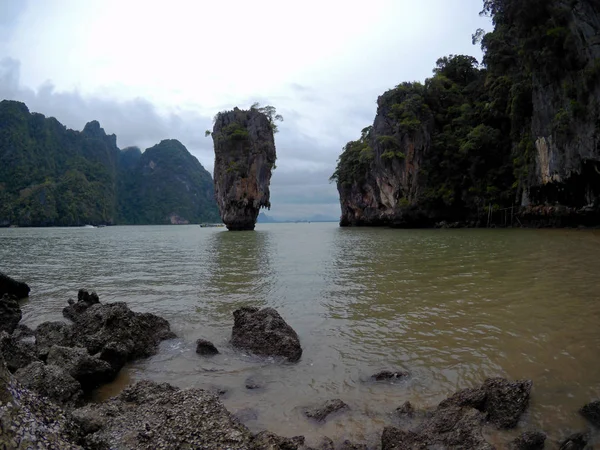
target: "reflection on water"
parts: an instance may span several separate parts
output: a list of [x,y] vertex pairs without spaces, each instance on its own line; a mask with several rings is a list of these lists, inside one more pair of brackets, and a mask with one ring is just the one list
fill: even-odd
[[[394,422],[392,411],[407,400],[420,407],[431,407],[457,389],[474,386],[490,376],[534,379],[533,403],[521,427],[544,429],[554,441],[585,426],[576,410],[585,403],[600,397],[600,294],[597,288],[600,278],[600,233],[593,231],[557,230],[422,230],[342,229],[333,224],[258,225],[257,231],[236,233],[194,226],[144,227],[109,227],[101,229],[0,229],[0,270],[31,283],[32,298],[23,305],[25,322],[32,325],[61,318],[61,309],[80,287],[98,290],[102,301],[126,300],[135,310],[154,312],[168,318],[179,338],[163,343],[157,356],[128,366],[116,383],[101,390],[100,397],[111,396],[129,382],[146,377],[184,387],[227,388],[225,403],[231,411],[252,407],[259,416],[246,424],[253,430],[267,428],[284,435],[304,434],[312,441],[323,435],[376,442],[383,426]],[[279,365],[234,351],[229,345],[233,311],[243,305],[274,306],[299,333],[304,350],[302,361],[294,365]],[[338,396],[353,408],[348,413],[321,426],[303,419],[301,408]],[[363,382],[371,373],[384,368],[406,368],[413,377],[395,385],[375,385]],[[212,340],[222,352],[210,360],[194,354],[194,342],[199,336]],[[250,376],[260,379],[266,388],[256,391],[245,390],[244,381]]]

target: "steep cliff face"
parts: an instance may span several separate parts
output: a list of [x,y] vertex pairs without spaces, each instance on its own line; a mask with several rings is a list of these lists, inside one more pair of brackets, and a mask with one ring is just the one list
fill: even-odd
[[276,154],[272,124],[268,117],[256,109],[245,111],[234,107],[234,110],[217,114],[212,134],[215,153],[214,182],[216,200],[223,221],[229,230],[253,230],[260,208],[270,208],[270,192],[269,188],[272,170],[276,160]]
[[493,17],[494,31],[481,35],[485,66],[465,55],[439,59],[433,76],[424,83],[405,83],[379,97],[377,115],[372,127],[365,128],[360,140],[347,143],[333,177],[337,182],[342,210],[341,225],[431,226],[441,222],[451,222],[469,226],[508,225],[514,213],[514,224],[560,226],[600,224],[600,4],[591,0],[486,0],[483,10]]
[[54,118],[47,118],[37,113],[30,113],[26,105],[18,101],[0,101],[0,226],[73,226],[89,224],[158,224],[217,221],[218,217],[211,176],[178,141],[164,141],[143,154],[137,147],[121,151],[117,146],[116,136],[106,134],[97,121],[88,122],[81,132],[68,129]]

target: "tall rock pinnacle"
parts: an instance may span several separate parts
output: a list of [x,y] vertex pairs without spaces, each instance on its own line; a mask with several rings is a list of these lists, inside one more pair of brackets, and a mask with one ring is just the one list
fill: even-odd
[[231,111],[224,112],[217,114],[212,134],[215,153],[214,180],[216,198],[222,220],[229,230],[253,230],[261,207],[271,208],[269,188],[272,170],[276,159],[274,136],[275,127],[269,117],[258,109],[241,110],[236,107]]

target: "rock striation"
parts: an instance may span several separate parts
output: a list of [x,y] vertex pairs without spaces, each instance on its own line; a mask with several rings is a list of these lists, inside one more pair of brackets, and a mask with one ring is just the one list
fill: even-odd
[[221,218],[229,230],[254,230],[260,208],[270,208],[270,192],[269,188],[272,170],[276,160],[276,152],[274,140],[274,127],[268,116],[256,109],[241,110],[236,107],[231,111],[224,112],[217,114],[212,134],[215,154],[214,178],[215,194]]

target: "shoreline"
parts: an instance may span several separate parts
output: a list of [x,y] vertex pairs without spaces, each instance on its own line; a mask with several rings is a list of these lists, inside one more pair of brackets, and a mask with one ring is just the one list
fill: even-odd
[[[394,413],[393,411],[390,411],[390,418],[394,418],[388,422],[388,427],[395,425],[401,425],[403,421],[410,424],[409,428],[422,429],[421,435],[418,439],[413,436],[413,437],[409,439],[417,439],[416,442],[420,439],[433,439],[434,441],[437,439],[447,439],[444,437],[439,437],[439,432],[432,423],[432,417],[436,417],[436,414],[442,414],[439,411],[443,410],[443,414],[448,414],[449,414],[446,407],[449,400],[445,400],[436,408],[429,410],[419,411],[419,409],[411,405],[398,405],[398,408],[402,411]],[[462,410],[465,405],[461,404],[460,405],[461,412],[454,411],[452,414],[459,414],[460,418],[466,413],[478,415],[479,413],[484,414],[474,422],[469,424],[467,428],[468,433],[467,434],[472,437],[474,436],[478,439],[479,434],[483,432],[487,434],[491,432],[492,434],[505,433],[505,432],[494,430],[493,427],[491,429],[489,424],[486,424],[487,421],[486,416],[489,420],[490,410],[486,411],[484,406],[476,402],[475,401],[474,405],[484,410],[482,411],[476,408],[474,409],[480,413],[472,412],[472,404],[467,412]],[[97,408],[101,409],[108,406],[107,405],[125,401],[124,398],[131,395],[130,393],[132,390],[135,391],[139,385],[145,386],[144,389],[148,389],[152,392],[157,389],[159,390],[150,396],[150,398],[154,398],[154,394],[161,396],[160,391],[161,388],[156,387],[158,386],[164,386],[148,381],[139,381],[131,385],[126,387],[122,392],[117,395],[117,399],[109,400],[97,403],[97,402],[88,403],[83,406],[83,408],[94,409],[92,408]],[[268,439],[279,439],[280,445],[279,447],[252,447],[249,445],[260,445],[255,443],[264,438],[266,439],[265,434],[262,434],[259,438],[258,435],[253,434],[241,423],[237,424],[242,427],[243,434],[253,443],[247,443],[243,445],[248,445],[248,447],[243,446],[238,448],[309,448],[305,446],[303,447],[299,444],[300,440],[296,439],[295,444],[291,444],[287,441],[281,441],[282,438],[278,437],[278,438],[273,437],[273,435],[269,435]],[[64,310],[73,309],[81,309],[83,312],[92,306],[97,309],[101,308],[101,306],[93,306],[96,305],[113,305],[115,304],[102,304],[98,301],[97,303],[95,300],[97,297],[92,297],[92,294],[88,294],[80,291],[80,298],[78,302],[70,302],[70,306],[69,306]],[[383,438],[382,444],[387,438],[387,445],[382,448],[386,449],[399,448],[405,448],[403,447],[396,447],[390,440],[397,442],[398,440],[403,441],[410,438],[398,433],[399,428],[395,428],[391,429],[385,429],[388,431],[379,430],[388,437]],[[355,447],[351,447],[347,445],[343,447],[344,443],[338,443],[338,447],[343,446],[339,448],[377,448],[378,443],[374,442],[360,443],[351,444]],[[215,407],[219,409],[219,411],[221,407],[227,413],[227,417],[235,417],[226,411],[221,401],[217,399],[216,403],[206,397],[203,402],[213,402]],[[334,411],[332,417],[339,417],[340,420],[343,420],[344,415],[344,411],[348,410],[343,406],[340,411],[341,412]],[[190,391],[190,389],[186,389],[180,390],[176,388],[169,388],[172,395],[174,389],[178,392],[184,392],[180,395],[186,396],[186,392]],[[510,384],[512,383],[505,380],[501,383],[509,383],[505,386],[514,386]],[[483,441],[480,442],[476,445],[488,445]],[[527,392],[527,398],[526,403],[529,404],[529,392]],[[23,333],[25,327],[21,327],[20,333]],[[482,392],[481,389],[486,390],[482,387],[480,387],[478,392]],[[386,382],[386,380],[384,379],[376,382]],[[82,301],[85,305],[78,306]],[[87,419],[82,419],[85,426],[85,424]],[[87,303],[90,303],[90,298],[92,303],[91,305],[87,305]],[[361,447],[362,444],[367,445],[367,447]],[[296,445],[296,447],[289,447],[289,445]],[[332,399],[323,398],[323,401]],[[38,346],[37,339],[35,345]],[[468,389],[464,391],[474,391]],[[144,407],[141,403],[139,407]],[[67,411],[67,417],[69,414],[68,409]],[[37,330],[32,333],[36,334]],[[324,418],[327,418],[327,413]],[[327,447],[319,447],[322,448],[329,448]],[[211,392],[210,391],[202,391],[205,392]],[[450,399],[454,397],[451,395]],[[532,388],[529,386],[529,390]],[[455,403],[454,406],[458,406]],[[75,409],[80,409],[81,405],[80,407]],[[522,413],[526,409],[523,409]],[[132,313],[135,314],[140,314],[138,313]],[[193,392],[194,388],[191,389]],[[472,447],[475,448],[480,448],[478,447]],[[483,448],[488,448],[486,447],[480,447]],[[471,417],[469,420],[473,419]],[[510,388],[509,391],[513,388]],[[66,315],[71,313],[67,313]],[[444,406],[444,402],[446,405]],[[325,407],[327,409],[326,404]],[[235,423],[235,419],[233,419]]]

